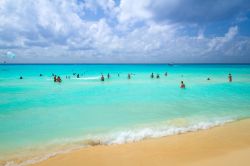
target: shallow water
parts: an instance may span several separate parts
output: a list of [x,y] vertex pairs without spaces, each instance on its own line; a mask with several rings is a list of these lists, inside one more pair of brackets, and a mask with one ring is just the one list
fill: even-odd
[[[250,117],[250,65],[176,65],[172,66],[166,65],[0,65],[0,161],[19,156],[25,157],[31,154],[43,154],[85,146],[97,144],[107,144],[131,142],[151,137],[157,137],[209,128],[226,122]],[[52,73],[60,75],[63,81],[61,84],[53,82]],[[99,77],[103,73],[106,78],[107,73],[111,73],[111,78],[101,82]],[[160,79],[150,79],[150,73],[160,73]],[[228,82],[228,72],[233,74],[233,83]],[[186,89],[180,89],[179,85],[182,80],[186,83]],[[133,73],[131,79],[127,80],[127,73]],[[76,78],[72,73],[79,73],[81,78]],[[70,75],[71,79],[65,79],[66,75]],[[168,72],[168,77],[164,76],[164,72]],[[43,74],[42,78],[38,74]],[[21,75],[24,79],[20,80]],[[207,81],[208,76],[211,80]]]

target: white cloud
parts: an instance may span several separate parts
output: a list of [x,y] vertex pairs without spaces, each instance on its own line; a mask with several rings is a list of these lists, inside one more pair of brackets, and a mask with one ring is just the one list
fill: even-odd
[[[185,27],[183,24],[170,22],[160,22],[154,19],[156,14],[152,8],[152,0],[143,0],[139,1],[125,0],[121,0],[120,4],[118,7],[113,0],[102,0],[98,1],[88,0],[82,2],[75,0],[39,0],[35,1],[31,0],[1,0],[0,5],[0,53],[5,53],[9,51],[14,52],[19,56],[12,60],[15,62],[30,62],[34,61],[49,62],[106,62],[128,62],[132,61],[153,62],[182,61],[200,58],[202,62],[206,57],[212,57],[221,53],[227,56],[234,56],[238,54],[244,56],[248,55],[250,47],[248,37],[242,38],[237,38],[238,30],[238,26],[232,26],[224,36],[220,37],[206,37],[204,29],[199,29],[198,36],[184,35],[180,33]],[[163,3],[173,10],[178,6],[181,1],[169,0]],[[88,12],[92,12],[94,16],[99,16],[92,19]],[[154,5],[160,5],[164,1],[157,1]],[[97,12],[101,10],[101,14]],[[89,19],[85,19],[88,15]]]
[[152,14],[149,9],[148,9],[151,2],[151,0],[142,0],[138,1],[130,0],[121,0],[120,3],[118,19],[121,23],[128,22],[132,22],[139,21],[151,18],[152,16]]
[[228,31],[225,35],[226,36],[220,37],[216,37],[213,39],[208,43],[209,47],[209,51],[214,50],[219,50],[224,45],[232,40],[233,40],[233,39],[238,33],[238,27],[236,26],[232,27],[230,27]]

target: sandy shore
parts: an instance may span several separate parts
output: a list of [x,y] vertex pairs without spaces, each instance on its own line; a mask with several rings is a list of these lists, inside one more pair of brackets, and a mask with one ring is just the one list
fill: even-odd
[[208,166],[213,165],[224,166],[246,166],[250,165],[250,120],[247,119],[206,130],[184,134],[155,139],[151,139],[139,142],[121,145],[116,145],[106,146],[102,145],[79,150],[66,154],[59,155],[37,164],[34,166],[111,166],[152,166],[181,165]]

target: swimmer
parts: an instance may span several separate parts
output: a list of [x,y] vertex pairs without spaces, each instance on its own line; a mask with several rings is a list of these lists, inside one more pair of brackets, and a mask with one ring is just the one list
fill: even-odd
[[232,76],[230,72],[228,76],[229,82],[232,82]]
[[164,75],[167,76],[168,74],[166,71]]
[[44,75],[40,74],[40,77]]
[[158,80],[160,77],[160,75],[158,73],[156,77]]
[[77,78],[80,78],[80,76],[81,75],[77,74]]
[[101,79],[101,81],[104,81],[104,76],[102,74]]
[[23,79],[23,77],[21,75],[19,79]]
[[208,80],[210,80],[209,76],[207,79]]
[[180,88],[184,89],[185,87],[185,85],[183,81],[181,81],[181,83]]
[[154,74],[152,72],[150,77],[153,78],[154,78]]
[[108,72],[107,78],[109,79],[110,78],[110,74]]

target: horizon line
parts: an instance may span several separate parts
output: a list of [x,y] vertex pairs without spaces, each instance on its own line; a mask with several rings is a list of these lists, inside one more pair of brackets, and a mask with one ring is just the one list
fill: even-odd
[[0,63],[0,65],[214,65],[212,64],[217,65],[247,65],[249,64],[250,66],[250,62],[245,62],[247,63]]

